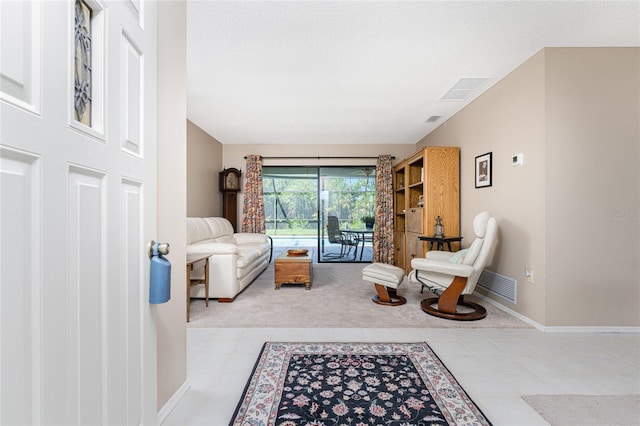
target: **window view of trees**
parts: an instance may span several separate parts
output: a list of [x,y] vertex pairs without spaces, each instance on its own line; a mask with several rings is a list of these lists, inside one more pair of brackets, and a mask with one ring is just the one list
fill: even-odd
[[343,177],[331,177],[327,176],[324,180],[324,190],[321,190],[321,197],[325,203],[325,218],[330,215],[338,217],[341,229],[356,229],[365,227],[365,218],[374,216],[375,198],[375,177],[371,176],[351,177],[347,178]]
[[271,235],[317,235],[319,222],[323,228],[328,215],[338,216],[341,229],[356,229],[365,227],[364,218],[374,216],[375,194],[375,171],[373,167],[364,168],[358,167],[313,168],[301,167],[265,167],[263,169],[263,185],[267,233]]
[[263,186],[267,234],[272,235],[316,235],[318,224],[318,202],[317,177],[310,178],[306,177],[272,177],[265,174],[264,166],[263,171]]

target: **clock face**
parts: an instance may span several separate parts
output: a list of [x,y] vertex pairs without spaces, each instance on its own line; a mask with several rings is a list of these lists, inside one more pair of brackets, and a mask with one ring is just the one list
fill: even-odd
[[225,169],[219,173],[219,189],[222,191],[241,191],[240,187],[241,183],[240,178],[241,174],[240,170],[233,168],[229,169]]
[[225,185],[227,189],[239,189],[239,182],[238,177],[237,175],[233,173],[229,173],[226,177],[226,185]]

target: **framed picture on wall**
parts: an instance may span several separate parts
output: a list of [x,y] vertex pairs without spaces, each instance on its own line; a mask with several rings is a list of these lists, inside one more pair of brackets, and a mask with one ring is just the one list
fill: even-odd
[[492,186],[492,152],[475,157],[475,188],[479,188],[488,187]]

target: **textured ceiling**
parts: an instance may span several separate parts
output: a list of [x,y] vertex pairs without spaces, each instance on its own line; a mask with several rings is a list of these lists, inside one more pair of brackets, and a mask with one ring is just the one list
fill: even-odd
[[[420,1],[416,2],[322,1],[309,2],[195,1],[187,1],[187,60],[188,118],[223,144],[343,144],[416,143],[479,95],[544,47],[615,46],[640,46],[640,2],[494,1]],[[486,78],[485,82],[462,101],[440,100],[462,78]],[[433,123],[424,122],[431,116],[442,116]]]

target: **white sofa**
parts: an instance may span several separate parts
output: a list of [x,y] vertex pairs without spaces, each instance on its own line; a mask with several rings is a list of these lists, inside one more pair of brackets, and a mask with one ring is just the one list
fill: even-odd
[[[264,234],[256,233],[235,233],[231,224],[227,219],[219,217],[209,217],[205,218],[189,217],[187,221],[187,254],[196,254],[211,253],[209,260],[209,298],[217,298],[219,302],[232,302],[236,296],[252,282],[260,273],[266,269],[270,261],[272,247],[270,238]],[[200,298],[205,298],[204,284],[191,286],[191,297]],[[192,271],[191,279],[204,278],[204,268]]]

